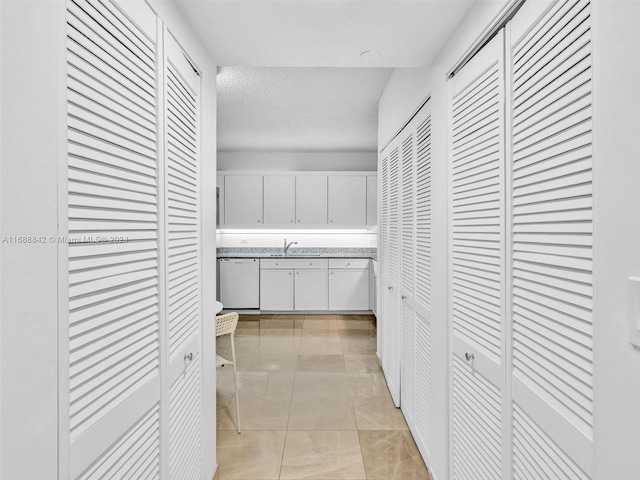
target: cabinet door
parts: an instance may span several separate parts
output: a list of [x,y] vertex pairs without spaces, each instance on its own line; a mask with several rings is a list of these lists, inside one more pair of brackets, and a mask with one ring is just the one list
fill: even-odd
[[327,270],[295,270],[295,310],[326,310],[328,305],[327,298]]
[[327,225],[327,176],[319,176],[304,175],[302,176],[296,176],[296,223],[303,225]]
[[289,225],[294,223],[295,219],[295,176],[291,175],[269,175],[264,177],[264,224],[271,225]]
[[263,218],[263,177],[258,175],[230,175],[225,177],[225,187],[224,191],[225,199],[225,225],[261,225]]
[[329,275],[329,310],[369,310],[369,269],[331,269]]
[[260,309],[270,311],[289,311],[293,310],[294,302],[294,289],[293,270],[286,270],[261,270],[260,275]]
[[366,176],[348,176],[328,176],[328,216],[329,224],[334,225],[365,225],[367,221],[367,197]]
[[377,225],[377,175],[368,175],[366,178],[366,225]]

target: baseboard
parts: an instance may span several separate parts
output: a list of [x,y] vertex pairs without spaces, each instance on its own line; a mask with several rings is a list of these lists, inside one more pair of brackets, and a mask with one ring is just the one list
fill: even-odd
[[212,480],[219,480],[219,470],[217,465],[216,464],[216,469],[213,477]]

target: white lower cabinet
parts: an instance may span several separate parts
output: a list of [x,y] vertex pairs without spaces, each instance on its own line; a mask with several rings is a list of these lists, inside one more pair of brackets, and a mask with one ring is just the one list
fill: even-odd
[[370,282],[369,259],[288,259],[261,259],[260,264],[260,309],[266,311],[370,311]]
[[293,275],[294,271],[290,269],[261,269],[260,276],[260,310],[289,311],[294,310],[294,282]]
[[369,260],[365,259],[331,259],[329,262],[329,310],[355,310],[370,310],[370,285]]
[[294,304],[296,310],[326,310],[328,305],[327,284],[327,270],[326,269],[308,270],[304,269],[295,271],[294,290]]

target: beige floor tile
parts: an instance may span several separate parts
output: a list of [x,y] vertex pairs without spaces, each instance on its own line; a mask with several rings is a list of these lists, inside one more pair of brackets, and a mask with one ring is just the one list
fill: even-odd
[[358,430],[409,430],[401,410],[395,407],[390,397],[383,396],[381,397],[371,397],[367,398],[357,397],[353,399],[353,406]]
[[382,396],[386,397],[391,396],[384,376],[382,373],[371,373],[369,374],[356,374],[353,376],[357,392],[357,396],[362,397],[378,397]]
[[[291,406],[291,397],[246,397],[240,396],[240,424],[242,431],[252,431],[286,430]],[[237,426],[236,420],[235,399],[233,399],[226,407],[222,413],[222,418],[218,426],[218,430],[236,430]]]
[[313,431],[295,432],[289,431],[287,435],[280,479],[284,480],[305,479],[328,480],[359,480],[365,478],[364,465],[357,432],[333,431]]
[[278,480],[282,462],[286,432],[282,431],[248,431],[238,434],[234,431],[218,431],[217,436],[217,459],[219,467],[219,480]]
[[380,373],[382,372],[377,355],[374,354],[370,355],[345,355],[344,358],[346,371],[347,371],[353,374],[366,373]]
[[267,385],[267,389],[266,396],[277,397],[291,397],[293,392],[295,376],[293,375],[270,375],[269,380]]
[[[261,396],[267,395],[267,387],[269,379],[269,372],[238,372],[238,388],[240,393],[240,397]],[[235,395],[233,375],[218,376],[217,391],[225,395],[230,396]]]
[[377,340],[375,330],[359,330],[340,330],[340,336],[343,352],[346,355],[375,355],[377,348]]
[[346,372],[345,361],[343,355],[339,354],[316,354],[302,355],[302,354],[298,356],[298,362],[297,371],[304,373],[342,373]]
[[337,321],[335,315],[306,315],[304,321],[303,330],[319,329],[324,330],[338,330],[338,326]]
[[309,374],[309,376],[296,376],[293,392],[294,398],[301,397],[326,397],[330,398],[351,397],[356,395],[356,390],[354,380],[352,377],[344,375],[317,375]]
[[359,435],[367,478],[371,480],[432,480],[409,431],[360,431]]
[[294,395],[292,402],[288,428],[290,430],[355,430],[356,426],[353,408],[350,398],[313,397],[297,396]]
[[300,336],[288,335],[262,335],[257,349],[257,353],[263,354],[276,354],[281,355],[286,354],[293,355],[297,355],[300,345]]
[[339,339],[326,339],[303,337],[300,344],[299,353],[303,355],[323,354],[342,355],[343,351],[342,345]]
[[338,328],[342,330],[371,330],[375,329],[375,324],[374,317],[365,316],[357,315],[338,315],[337,320]]
[[298,355],[264,354],[256,353],[251,360],[247,368],[247,371],[260,372],[268,372],[272,375],[283,375],[288,376],[292,375],[296,372],[298,361]]

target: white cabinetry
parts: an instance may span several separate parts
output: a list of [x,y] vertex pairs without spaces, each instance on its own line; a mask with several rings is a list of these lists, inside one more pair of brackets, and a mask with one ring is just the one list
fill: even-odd
[[260,264],[261,273],[260,280],[260,309],[267,311],[288,311],[293,310],[306,311],[327,309],[327,275],[328,261],[324,259],[261,259]]
[[331,259],[329,262],[329,310],[342,310],[365,311],[370,309],[370,296],[369,294],[370,286],[369,259],[351,259],[347,260],[339,259]]
[[252,228],[274,227],[285,228],[321,228],[332,227],[341,228],[375,226],[377,221],[376,196],[376,174],[372,172],[281,172],[268,174],[236,172],[226,172],[217,178],[224,179],[219,186],[221,191],[221,226]]
[[327,271],[325,266],[319,269],[306,268],[295,270],[294,295],[294,304],[296,310],[327,310]]
[[299,175],[295,177],[296,185],[296,223],[302,225],[327,225],[327,204],[328,200],[327,195],[327,175]]
[[328,221],[330,225],[367,225],[367,193],[366,176],[362,175],[353,175],[335,176],[333,175],[328,177]]
[[226,225],[237,225],[254,226],[261,225],[263,221],[263,176],[259,175],[226,175],[224,189],[225,203],[224,221]]
[[295,223],[296,198],[295,189],[296,191],[295,177],[291,175],[265,175],[263,180],[264,190],[264,205],[263,209],[264,213],[264,225],[282,225],[289,226]]
[[260,309],[268,311],[290,311],[294,309],[294,280],[293,276],[294,272],[292,269],[279,268],[265,269],[261,268],[260,275]]

